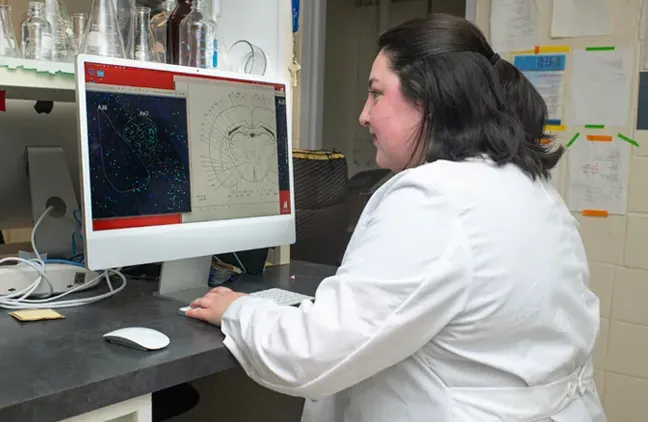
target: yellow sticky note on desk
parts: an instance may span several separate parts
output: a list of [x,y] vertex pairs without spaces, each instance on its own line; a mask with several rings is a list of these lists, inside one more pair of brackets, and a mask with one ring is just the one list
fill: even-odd
[[22,310],[10,312],[9,315],[21,321],[35,321],[44,320],[61,319],[65,318],[63,315],[51,309],[25,309],[27,310]]

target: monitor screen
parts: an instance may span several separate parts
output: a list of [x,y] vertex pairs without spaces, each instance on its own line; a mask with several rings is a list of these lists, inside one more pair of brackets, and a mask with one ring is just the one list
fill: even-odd
[[91,211],[92,230],[96,231],[291,214],[291,205],[285,85],[175,72],[86,62],[84,66],[91,206],[85,208]]

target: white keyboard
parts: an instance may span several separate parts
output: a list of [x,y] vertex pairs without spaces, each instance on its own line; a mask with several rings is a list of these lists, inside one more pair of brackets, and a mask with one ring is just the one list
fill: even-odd
[[[313,297],[278,288],[267,289],[249,294],[253,296],[273,300],[278,304],[288,306],[297,305],[306,300],[310,300],[314,299]],[[185,314],[189,310],[190,306],[186,306],[179,309],[180,313]]]
[[252,293],[251,296],[253,296],[272,300],[281,305],[295,305],[299,304],[305,300],[312,300],[313,297],[278,288],[272,288]]

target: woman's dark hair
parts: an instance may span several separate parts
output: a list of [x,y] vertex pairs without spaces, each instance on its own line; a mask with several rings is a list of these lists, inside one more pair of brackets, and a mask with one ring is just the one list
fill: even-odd
[[533,179],[550,177],[549,171],[557,164],[564,151],[564,146],[541,142],[552,138],[544,131],[547,120],[547,108],[543,99],[527,78],[511,64],[495,54],[482,32],[475,26],[463,18],[442,14],[435,14],[428,18],[411,20],[385,32],[379,37],[378,47],[389,59],[392,70],[399,76],[403,95],[413,104],[420,108],[425,117],[421,125],[412,158],[432,162],[438,160],[460,161],[470,158],[486,155],[499,165],[512,163]]

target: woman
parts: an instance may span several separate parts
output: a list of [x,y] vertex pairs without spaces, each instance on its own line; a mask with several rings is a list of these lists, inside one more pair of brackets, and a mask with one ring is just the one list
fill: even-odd
[[338,272],[321,283],[314,303],[305,303],[299,308],[284,307],[220,287],[194,302],[188,315],[220,325],[227,345],[251,378],[272,390],[307,398],[303,420],[317,422],[480,422],[512,421],[598,422],[605,421],[592,376],[591,355],[599,328],[598,298],[589,290],[588,264],[576,222],[549,181],[549,173],[563,154],[562,147],[541,145],[547,107],[529,82],[512,66],[493,52],[480,30],[461,18],[440,15],[408,22],[382,34],[369,80],[369,95],[359,120],[373,135],[378,165],[399,173],[374,194],[363,213]]

